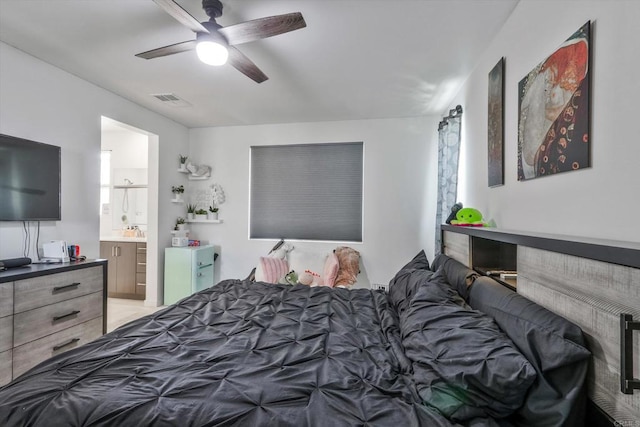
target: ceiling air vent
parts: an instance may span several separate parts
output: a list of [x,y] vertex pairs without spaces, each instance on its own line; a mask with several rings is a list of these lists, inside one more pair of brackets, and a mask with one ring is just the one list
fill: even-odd
[[184,100],[171,93],[164,93],[160,94],[153,94],[151,95],[164,103],[169,106],[176,107],[187,107],[192,105]]

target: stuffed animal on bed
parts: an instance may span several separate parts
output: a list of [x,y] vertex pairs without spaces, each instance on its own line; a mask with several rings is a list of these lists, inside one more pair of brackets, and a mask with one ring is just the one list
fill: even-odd
[[353,248],[341,246],[336,248],[334,251],[339,263],[339,267],[335,281],[334,287],[350,287],[357,281],[357,277],[360,271],[359,267],[360,253]]
[[287,259],[288,253],[295,248],[294,247],[294,246],[288,243],[284,243],[281,245],[276,249],[271,251],[268,256],[281,259]]
[[479,210],[472,208],[462,208],[457,211],[455,220],[451,220],[451,225],[463,226],[467,226],[484,227],[485,225],[482,214]]
[[277,282],[280,284],[285,284],[294,285],[298,283],[298,274],[294,271],[293,270],[288,273],[282,278]]

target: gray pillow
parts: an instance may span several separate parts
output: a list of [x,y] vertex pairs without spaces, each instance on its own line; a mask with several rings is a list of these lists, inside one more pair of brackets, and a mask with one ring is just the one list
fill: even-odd
[[433,273],[429,268],[429,263],[423,249],[408,263],[399,270],[389,284],[389,301],[398,313],[403,312],[408,306],[416,291],[420,285],[428,280]]
[[490,315],[532,364],[537,373],[537,379],[529,391],[523,405],[511,419],[519,425],[536,426],[583,426],[586,401],[586,392],[584,384],[590,353],[587,349],[581,329],[576,325],[501,285],[488,277],[478,277],[471,287],[468,302],[470,306]]
[[466,301],[468,298],[469,289],[479,274],[473,270],[467,267],[458,261],[443,254],[439,254],[434,260],[431,267],[434,272],[439,268],[443,268],[448,281],[453,287]]
[[401,270],[410,269],[415,269],[428,270],[430,269],[429,262],[424,251],[425,250],[421,250],[414,258],[401,268]]
[[452,421],[464,421],[479,417],[506,418],[521,406],[529,388],[537,376],[535,370],[490,317],[469,307],[447,281],[445,271],[441,268],[417,289],[407,309],[400,316],[400,328],[405,351],[413,366],[414,381],[425,404],[437,410]]

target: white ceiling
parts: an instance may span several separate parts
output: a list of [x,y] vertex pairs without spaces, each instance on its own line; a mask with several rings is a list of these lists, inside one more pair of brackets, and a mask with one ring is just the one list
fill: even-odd
[[[195,34],[172,18],[151,0],[0,0],[0,40],[42,60],[189,127],[197,127],[407,117],[443,113],[519,0],[223,0],[224,12],[218,22],[223,26],[267,16],[299,11],[305,17],[306,28],[237,47],[265,72],[270,80],[257,84],[230,66],[212,67],[199,62],[194,51],[148,60],[135,57],[136,53],[195,38]],[[170,107],[150,95],[158,93],[172,93],[192,104],[187,107]],[[179,4],[200,21],[207,20],[199,0],[177,0]]]

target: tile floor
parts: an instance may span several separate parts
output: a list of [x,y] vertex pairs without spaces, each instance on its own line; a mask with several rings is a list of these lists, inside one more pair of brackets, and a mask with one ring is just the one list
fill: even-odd
[[149,307],[144,305],[144,301],[140,300],[113,298],[107,298],[107,332],[110,332],[122,325],[136,319],[155,312],[163,308],[164,307]]

